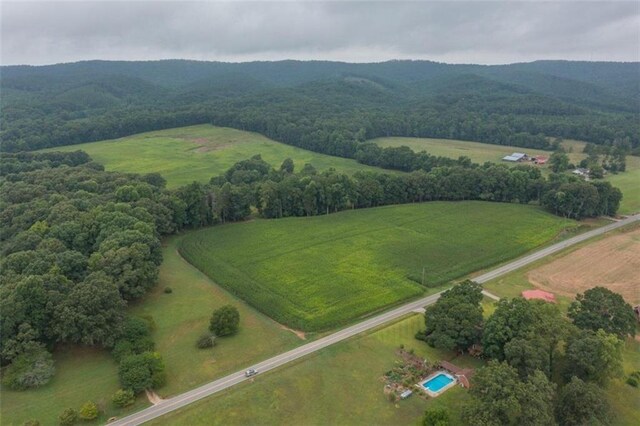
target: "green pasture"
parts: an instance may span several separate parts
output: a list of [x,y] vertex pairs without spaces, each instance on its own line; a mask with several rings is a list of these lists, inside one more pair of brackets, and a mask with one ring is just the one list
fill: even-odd
[[474,162],[481,164],[488,162],[499,162],[504,156],[509,155],[515,152],[526,152],[530,155],[535,155],[537,154],[549,156],[551,152],[540,150],[533,150],[520,147],[491,144],[467,141],[446,139],[426,138],[394,137],[386,137],[374,139],[370,141],[377,144],[382,147],[392,147],[407,146],[417,152],[425,150],[432,155],[454,158],[462,156],[468,157]]
[[[283,329],[276,323],[248,306],[219,287],[178,255],[177,248],[180,237],[174,237],[167,240],[163,249],[164,260],[160,270],[159,282],[156,288],[140,302],[132,306],[129,312],[133,315],[151,315],[157,325],[153,335],[157,349],[162,355],[166,364],[167,384],[157,392],[164,397],[184,392],[204,383],[251,365],[256,362],[292,348],[304,342],[291,332]],[[123,414],[109,403],[111,396],[119,387],[116,364],[108,352],[78,348],[59,348],[54,354],[57,372],[52,381],[43,388],[21,392],[11,391],[3,388],[0,401],[2,425],[20,425],[25,421],[32,418],[38,419],[42,425],[55,425],[59,414],[66,408],[73,407],[77,409],[88,400],[93,400],[107,411],[98,419],[103,425],[109,417]],[[239,308],[241,316],[241,327],[238,335],[219,339],[217,346],[212,349],[200,350],[195,347],[196,338],[207,329],[212,310],[229,302]],[[148,404],[145,397],[139,397],[136,405],[130,411],[140,409]],[[171,294],[165,294],[163,289],[168,286],[174,290]]]
[[48,151],[67,151],[82,150],[86,152],[96,161],[104,165],[107,170],[137,173],[160,173],[167,181],[169,187],[175,187],[196,181],[208,182],[211,177],[221,174],[237,162],[258,154],[266,161],[278,168],[284,159],[291,158],[299,171],[307,162],[319,170],[332,168],[350,174],[358,170],[381,170],[360,164],[353,160],[317,153],[277,142],[259,134],[228,128],[224,128],[207,125],[198,125],[139,134],[117,139],[53,148]]
[[[467,141],[428,138],[387,137],[370,140],[382,147],[392,147],[407,146],[416,152],[424,150],[433,155],[455,158],[462,156],[467,156],[474,162],[481,164],[488,162],[497,162],[502,164],[513,165],[518,163],[509,163],[500,161],[504,156],[516,152],[524,152],[530,155],[542,155],[549,156],[553,153],[549,151],[512,146],[506,146]],[[627,156],[627,171],[623,173],[606,175],[605,179],[623,192],[623,199],[620,206],[619,214],[628,214],[640,211],[640,157],[632,156]],[[564,140],[563,145],[572,163],[577,164],[587,156],[583,153],[585,142],[573,140]],[[550,171],[546,165],[540,167],[545,174]]]
[[257,375],[253,383],[244,383],[225,392],[208,398],[151,422],[152,425],[338,425],[416,425],[427,408],[443,407],[448,408],[454,425],[462,424],[458,408],[468,397],[467,391],[459,387],[454,387],[436,398],[423,399],[416,394],[406,400],[393,404],[384,397],[381,377],[400,359],[395,353],[402,343],[407,350],[414,349],[416,354],[434,362],[440,360],[449,360],[460,366],[477,367],[481,365],[478,360],[466,356],[458,357],[452,353],[437,350],[414,338],[416,332],[424,328],[423,315],[413,315],[391,325],[334,345],[275,371]]
[[483,202],[432,202],[347,211],[325,216],[254,221],[218,226],[189,233],[182,241],[180,249],[184,257],[217,282],[281,323],[307,331],[328,329],[410,298],[436,291],[441,285],[475,271],[515,257],[550,241],[564,228],[574,226],[575,222],[561,219],[532,206]]

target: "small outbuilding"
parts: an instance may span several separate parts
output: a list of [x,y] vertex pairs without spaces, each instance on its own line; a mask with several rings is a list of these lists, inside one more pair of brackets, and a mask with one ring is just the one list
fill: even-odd
[[405,390],[400,394],[400,398],[402,399],[406,399],[412,395],[412,390]]
[[544,291],[536,289],[537,290],[527,290],[522,292],[523,297],[528,300],[542,300],[546,302],[552,303],[556,303],[555,295],[549,292]]
[[537,155],[539,156],[535,156],[533,160],[535,164],[542,165],[546,164],[549,158],[541,155]]
[[589,178],[589,170],[585,168],[577,168],[573,170],[572,173],[584,178],[587,179]]

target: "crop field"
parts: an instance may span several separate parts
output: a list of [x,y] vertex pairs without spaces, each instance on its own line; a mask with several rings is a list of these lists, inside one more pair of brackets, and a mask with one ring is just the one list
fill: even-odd
[[350,174],[358,170],[381,170],[376,168],[360,164],[353,160],[317,153],[277,142],[259,134],[227,128],[216,127],[209,125],[198,125],[139,134],[117,139],[53,148],[47,151],[69,151],[82,150],[86,152],[96,161],[104,165],[107,170],[137,173],[160,173],[167,181],[168,187],[174,187],[190,183],[194,181],[207,182],[212,177],[223,173],[235,163],[259,153],[265,161],[278,168],[284,159],[291,158],[299,171],[307,162],[319,170],[331,168]]
[[[167,384],[157,391],[160,396],[165,397],[189,390],[206,382],[246,367],[256,362],[292,348],[304,342],[293,334],[220,288],[178,255],[177,246],[180,236],[166,240],[163,250],[164,261],[161,267],[158,286],[142,301],[132,306],[129,312],[133,315],[151,315],[157,325],[153,335],[157,351],[161,353],[166,364]],[[78,348],[61,348],[55,352],[56,374],[51,382],[42,388],[21,392],[2,389],[2,397],[0,401],[2,425],[22,425],[27,419],[37,419],[44,425],[57,424],[57,416],[67,407],[78,408],[88,400],[94,401],[106,410],[95,424],[104,424],[109,417],[124,413],[110,403],[111,396],[119,387],[116,363],[108,352]],[[229,303],[238,307],[241,317],[240,331],[237,335],[220,339],[217,346],[208,350],[196,349],[195,341],[202,332],[206,331],[212,310]],[[148,404],[145,397],[139,397],[136,405],[128,411],[137,410]],[[174,290],[170,295],[162,291],[168,286]]]
[[[424,138],[389,137],[370,140],[383,147],[397,147],[405,145],[416,151],[424,150],[433,155],[455,158],[462,156],[467,156],[474,162],[482,164],[486,162],[493,162],[510,165],[518,164],[500,161],[504,156],[516,152],[525,152],[531,155],[541,155],[550,156],[553,152],[519,147],[498,145],[456,140]],[[605,179],[622,191],[624,196],[619,209],[619,214],[628,214],[640,211],[640,157],[632,156],[627,156],[627,170],[623,173],[606,175]],[[582,152],[585,142],[570,140],[564,140],[563,145],[572,163],[576,164],[586,157]],[[549,172],[548,166],[540,166],[544,174]]]
[[640,269],[640,227],[629,232],[615,234],[571,252],[565,256],[527,272],[527,278],[535,287],[568,297],[572,297],[590,288],[597,286],[602,286],[622,295],[629,304],[636,305],[640,303],[639,273]]
[[224,393],[210,397],[154,421],[151,425],[188,425],[199,424],[222,425],[245,425],[250,424],[283,425],[415,425],[427,408],[448,407],[454,425],[462,424],[456,407],[468,397],[467,391],[457,386],[445,392],[437,398],[425,400],[415,395],[394,405],[385,398],[381,378],[400,358],[394,353],[402,343],[407,350],[414,349],[416,354],[431,361],[448,360],[462,366],[477,367],[481,364],[476,359],[434,349],[414,338],[416,332],[425,328],[423,315],[413,315],[393,324],[369,333],[329,347],[286,367],[257,376],[253,383],[242,384]]
[[308,331],[328,329],[409,298],[437,290],[438,286],[472,272],[518,256],[551,240],[564,228],[574,226],[575,222],[562,219],[532,206],[483,202],[433,202],[348,211],[326,216],[255,221],[218,226],[190,233],[184,238],[180,250],[184,257],[217,282],[276,320],[291,327]]

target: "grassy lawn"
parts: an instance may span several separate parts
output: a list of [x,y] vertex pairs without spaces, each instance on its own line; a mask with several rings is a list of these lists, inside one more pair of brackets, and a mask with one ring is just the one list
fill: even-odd
[[623,199],[620,206],[619,213],[626,214],[640,212],[640,157],[632,156],[627,156],[627,171],[614,175],[610,174],[606,176],[605,180],[609,181],[614,186],[619,188],[623,193]]
[[86,152],[96,161],[104,165],[107,170],[126,172],[145,173],[158,172],[166,179],[169,187],[175,187],[196,181],[208,182],[211,177],[221,174],[238,161],[260,154],[264,160],[277,167],[287,158],[292,158],[298,171],[308,162],[319,170],[324,170],[332,167],[341,172],[352,173],[358,170],[381,170],[368,166],[362,165],[353,160],[321,154],[277,142],[259,134],[227,128],[215,127],[207,124],[138,134],[118,139],[53,148],[48,151],[69,151],[82,150]]
[[[388,137],[370,140],[383,147],[396,147],[405,145],[416,151],[424,150],[434,155],[456,158],[460,156],[468,156],[472,161],[482,164],[486,162],[497,162],[510,165],[517,164],[500,161],[506,155],[516,152],[525,152],[531,155],[539,154],[549,156],[553,153],[548,151],[511,146],[498,145],[456,140],[424,138]],[[627,171],[619,174],[609,174],[604,178],[622,191],[624,196],[619,209],[619,214],[628,214],[640,211],[640,157],[632,156],[627,156]],[[571,161],[576,165],[587,156],[583,152],[585,142],[570,140],[564,140],[563,145],[567,151]],[[543,173],[548,173],[548,166],[542,166]]]
[[224,393],[208,398],[150,423],[160,425],[192,425],[196,424],[219,425],[277,425],[416,425],[427,408],[448,407],[454,424],[462,424],[457,409],[468,397],[467,391],[459,387],[454,387],[436,398],[425,400],[415,395],[394,405],[384,397],[381,376],[392,367],[399,358],[395,352],[401,344],[431,361],[450,360],[458,365],[476,367],[480,365],[479,361],[468,357],[457,357],[451,353],[435,350],[414,338],[415,333],[424,327],[423,315],[413,315],[391,325],[324,349],[311,356],[272,372],[257,376],[254,382],[242,384]]
[[403,205],[348,211],[326,216],[255,221],[218,226],[190,233],[182,240],[181,253],[194,265],[221,284],[276,320],[306,331],[327,329],[398,302],[424,293],[425,289],[421,284],[424,270],[425,283],[433,288],[472,272],[518,256],[551,240],[564,228],[576,223],[552,215],[532,206],[478,202],[431,202],[421,204]]
[[[157,350],[162,354],[166,364],[167,384],[157,392],[162,396],[169,396],[185,391],[216,378],[248,366],[258,361],[287,350],[303,342],[292,333],[281,328],[278,324],[251,308],[211,282],[208,278],[177,255],[177,245],[181,237],[173,237],[165,242],[163,263],[160,270],[159,285],[140,303],[131,307],[130,313],[134,315],[151,315],[158,326],[154,333]],[[111,396],[119,387],[116,364],[106,351],[79,349],[59,349],[55,354],[57,372],[50,384],[34,391],[16,392],[2,389],[1,410],[3,425],[20,425],[27,419],[36,418],[44,425],[57,424],[57,416],[67,407],[79,408],[86,400],[93,400],[105,407],[108,411],[99,419],[103,424],[109,416],[121,415],[110,403]],[[236,336],[220,339],[217,346],[208,350],[200,350],[195,347],[196,338],[206,329],[212,310],[230,302],[239,308],[241,316],[241,330]],[[141,397],[133,410],[137,410],[148,403]],[[173,290],[172,294],[164,294],[163,289],[169,285]]]

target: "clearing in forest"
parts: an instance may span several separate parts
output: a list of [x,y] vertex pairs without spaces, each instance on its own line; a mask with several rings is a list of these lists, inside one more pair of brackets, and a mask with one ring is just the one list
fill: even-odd
[[349,211],[324,216],[255,221],[218,226],[190,233],[183,239],[180,249],[183,256],[215,281],[276,320],[291,327],[307,331],[325,330],[429,291],[436,292],[436,287],[470,273],[513,258],[550,241],[563,229],[576,223],[551,215],[534,206],[482,202],[431,202],[421,204],[401,205]]
[[95,161],[104,165],[106,170],[135,173],[160,173],[167,181],[168,188],[175,187],[197,181],[205,183],[212,177],[223,173],[235,163],[258,154],[266,161],[277,169],[285,158],[291,158],[299,171],[307,162],[319,170],[331,168],[350,174],[359,170],[382,170],[361,164],[354,160],[322,154],[280,143],[256,133],[208,125],[198,125],[143,133],[117,139],[52,148],[45,151],[69,151],[82,150],[88,153]]
[[530,282],[537,287],[557,294],[573,298],[577,294],[596,286],[602,286],[622,295],[627,302],[634,305],[640,303],[640,280],[638,272],[640,268],[640,227],[628,232],[615,234],[593,243],[589,244],[553,261],[528,272],[527,277]]

